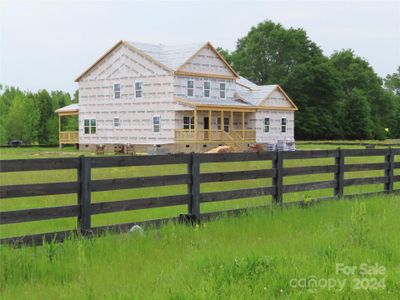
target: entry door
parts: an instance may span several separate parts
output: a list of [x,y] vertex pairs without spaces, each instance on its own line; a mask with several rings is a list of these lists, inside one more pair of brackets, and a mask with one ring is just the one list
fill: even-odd
[[208,133],[209,125],[209,117],[204,117],[204,139],[207,140],[209,139],[209,131]]

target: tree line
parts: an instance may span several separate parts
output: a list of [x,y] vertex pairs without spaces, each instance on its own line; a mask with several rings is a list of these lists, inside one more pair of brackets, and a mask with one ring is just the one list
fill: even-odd
[[[303,29],[285,28],[281,25],[270,21],[265,21],[252,28],[245,37],[238,39],[235,51],[230,52],[220,48],[220,52],[238,73],[259,85],[280,84],[300,109],[295,116],[295,138],[301,140],[324,139],[373,139],[400,138],[400,65],[396,73],[388,75],[385,79],[380,78],[366,60],[358,56],[351,50],[340,50],[328,57],[324,55],[320,47],[309,38]],[[27,144],[58,144],[58,118],[54,111],[61,107],[78,102],[78,91],[73,95],[60,91],[51,91],[41,90],[35,93],[22,91],[17,88],[0,86],[0,144],[4,144],[13,139],[21,139]],[[77,130],[77,121],[70,117],[61,119],[63,130]]]
[[[20,90],[17,88],[0,86],[1,93],[0,98],[0,144],[5,144],[12,139],[21,140],[26,144],[58,144],[58,133],[59,125],[58,116],[53,112],[58,108],[77,102],[77,92],[73,97],[68,93],[60,91],[55,91],[49,92],[45,90],[41,90],[35,93]],[[62,118],[62,126],[64,130],[77,130],[77,120],[70,117],[68,118]]]
[[231,52],[218,48],[220,52],[239,74],[259,85],[280,84],[300,109],[295,115],[295,133],[296,139],[304,140],[313,139],[373,139],[400,138],[400,66],[396,73],[389,75],[384,79],[380,78],[366,60],[358,56],[351,50],[344,50],[338,51],[328,57],[324,55],[321,48],[307,36],[305,30],[292,28],[286,29],[282,25],[269,21],[265,21],[252,28],[247,35],[237,41],[236,49]]

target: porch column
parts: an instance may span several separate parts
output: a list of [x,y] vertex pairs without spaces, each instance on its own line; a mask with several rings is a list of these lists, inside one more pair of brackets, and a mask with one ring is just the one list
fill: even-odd
[[231,126],[230,130],[233,131],[234,127],[233,120],[233,111],[231,111],[230,114],[230,128]]
[[211,133],[212,135],[211,127],[212,123],[211,120],[212,114],[212,110],[209,110],[209,118],[208,122],[209,120],[208,129],[209,127],[208,132],[209,140],[212,140]]
[[221,109],[220,116],[221,120],[220,127],[221,141],[223,140],[224,134],[223,136],[224,126],[224,113]]
[[245,138],[245,114],[243,110],[242,112],[242,134],[244,140]]
[[59,124],[59,145],[60,149],[62,146],[61,141],[60,137],[61,139],[61,116],[62,115],[58,114]]
[[197,141],[197,126],[198,128],[197,123],[197,109],[195,109],[194,112],[194,140]]

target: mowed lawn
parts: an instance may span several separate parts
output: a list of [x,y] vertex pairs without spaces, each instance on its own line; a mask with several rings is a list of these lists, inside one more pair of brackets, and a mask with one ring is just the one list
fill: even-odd
[[[92,218],[92,225],[96,226],[132,222],[176,216],[187,211],[186,205],[95,215]],[[129,189],[92,193],[92,202],[100,202],[187,194],[187,185],[175,185],[146,188]],[[183,174],[187,172],[185,165],[164,165],[162,166],[103,168],[92,170],[92,179],[99,179],[150,176],[156,176],[174,174]],[[76,218],[62,218],[58,219],[14,224],[0,225],[0,238],[71,229],[76,228]],[[55,171],[39,171],[0,173],[0,185],[73,181],[77,179],[76,170],[59,170]],[[0,211],[6,211],[77,204],[77,197],[74,193],[69,195],[59,195],[1,199],[0,204]],[[95,156],[93,153],[83,153],[70,148],[59,149],[55,148],[0,148],[0,159],[18,159],[56,157],[75,157],[81,155]],[[271,197],[266,196],[201,204],[201,212],[206,212],[262,205],[271,203]],[[200,172],[223,172],[271,168],[271,161],[254,161],[252,162],[217,163],[202,164]],[[216,183],[206,183],[201,185],[201,192],[223,191],[258,187],[271,186],[271,179],[259,179],[255,180],[244,180]],[[333,189],[326,189],[322,190],[284,194],[284,202],[328,196],[333,196]],[[290,176],[284,178],[284,184],[333,180],[333,174],[316,174],[312,175]],[[284,162],[284,167],[291,167],[334,164],[334,158],[327,159],[289,160]],[[361,193],[379,191],[383,191],[383,184],[345,187],[345,194]],[[368,177],[384,176],[383,171],[346,172],[345,178]],[[365,163],[384,162],[384,157],[361,157],[347,158],[345,163]],[[336,145],[298,145],[299,149],[337,149]],[[343,148],[365,148],[354,146],[343,146]],[[400,162],[400,156],[396,155],[395,160]],[[396,170],[394,175],[400,175],[400,170]],[[400,183],[396,182],[395,188],[400,188]]]
[[[400,294],[400,217],[400,198],[392,194],[358,199],[353,201],[332,201],[306,208],[293,207],[288,209],[252,210],[248,214],[235,218],[224,217],[197,227],[169,224],[157,229],[146,229],[143,235],[125,233],[90,239],[78,239],[68,240],[63,243],[17,249],[2,246],[0,254],[0,299],[213,299],[397,299]],[[351,268],[355,273],[338,272],[336,266]],[[362,274],[367,269],[373,274]]]

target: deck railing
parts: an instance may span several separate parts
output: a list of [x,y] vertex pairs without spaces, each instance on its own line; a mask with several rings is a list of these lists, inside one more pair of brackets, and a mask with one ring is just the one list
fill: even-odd
[[229,132],[219,129],[204,130],[184,129],[176,129],[175,132],[176,141],[179,142],[222,142],[226,141],[247,142],[255,142],[256,131],[252,129],[244,130],[230,130]]
[[79,132],[77,131],[61,131],[63,132],[59,132],[59,143],[62,144],[78,144],[79,142]]

